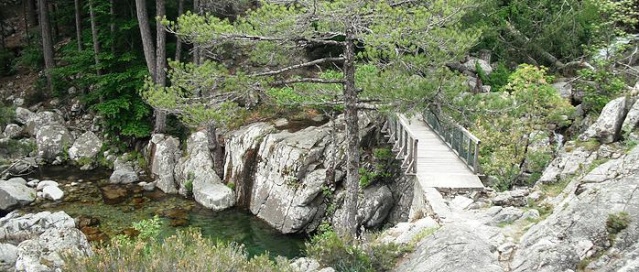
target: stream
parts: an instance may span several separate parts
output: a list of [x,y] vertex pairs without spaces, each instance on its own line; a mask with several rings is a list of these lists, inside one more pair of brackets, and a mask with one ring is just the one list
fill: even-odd
[[58,182],[66,195],[61,202],[41,201],[21,209],[26,212],[55,211],[63,211],[75,218],[80,216],[99,220],[99,225],[93,228],[94,236],[88,233],[89,240],[104,240],[129,231],[133,223],[159,215],[162,222],[161,236],[169,236],[179,228],[194,227],[201,229],[203,236],[217,241],[232,242],[244,245],[250,256],[254,256],[268,252],[271,257],[280,256],[292,258],[301,256],[306,238],[300,235],[283,235],[247,211],[239,208],[234,208],[219,212],[215,212],[203,207],[190,198],[186,198],[179,195],[167,195],[157,189],[149,192],[134,184],[128,185],[109,185],[108,180],[111,171],[104,169],[84,171],[75,168],[56,166],[47,166],[39,169],[39,173],[32,174],[28,179],[51,180]]

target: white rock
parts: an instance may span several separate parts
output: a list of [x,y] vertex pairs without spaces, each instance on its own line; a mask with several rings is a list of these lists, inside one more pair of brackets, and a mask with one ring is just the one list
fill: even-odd
[[15,246],[11,244],[5,243],[0,243],[0,271],[10,271],[14,269],[16,261],[18,257],[18,248]]
[[55,186],[45,186],[42,192],[45,198],[55,201],[57,201],[63,198],[64,197],[64,193],[59,187]]
[[469,207],[474,201],[471,199],[464,196],[458,195],[459,196],[455,196],[455,197],[450,203],[451,208],[459,210],[463,210]]
[[34,201],[36,196],[36,192],[34,189],[30,188],[25,185],[19,183],[7,182],[0,182],[0,210],[9,211],[16,208],[26,205]]
[[52,186],[58,187],[59,185],[59,183],[52,180],[43,180],[38,183],[36,188],[37,188],[38,191],[42,191],[45,187]]
[[6,181],[6,182],[19,184],[23,185],[27,185],[27,183],[25,179],[20,177],[13,177],[15,178],[11,178]]

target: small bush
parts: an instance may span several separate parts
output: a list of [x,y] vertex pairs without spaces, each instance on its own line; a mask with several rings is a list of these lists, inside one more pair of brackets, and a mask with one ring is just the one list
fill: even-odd
[[618,234],[620,232],[625,229],[629,226],[631,220],[629,214],[626,212],[617,212],[619,213],[609,214],[609,215],[606,222],[606,228],[609,234],[614,235]]

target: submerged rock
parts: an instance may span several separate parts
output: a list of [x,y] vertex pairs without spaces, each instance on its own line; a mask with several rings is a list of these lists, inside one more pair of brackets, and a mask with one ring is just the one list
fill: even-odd
[[116,185],[108,185],[100,188],[101,194],[102,192],[102,197],[105,204],[118,204],[123,202],[127,200],[130,196],[129,192],[125,187]]

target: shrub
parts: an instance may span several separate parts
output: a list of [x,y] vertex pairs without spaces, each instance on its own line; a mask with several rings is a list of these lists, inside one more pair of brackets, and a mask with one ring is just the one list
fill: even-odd
[[[70,256],[65,256],[65,271],[91,272],[96,271],[156,271],[160,272],[169,271],[191,271],[195,272],[204,271],[292,271],[286,258],[279,257],[274,261],[270,260],[267,255],[256,256],[249,260],[247,252],[242,245],[214,242],[203,237],[198,230],[193,229],[181,230],[162,241],[153,238],[147,239],[142,239],[142,234],[132,241],[125,239],[114,239],[110,245],[94,249],[94,256],[82,258],[74,258]],[[155,224],[154,219],[146,223]]]
[[609,214],[609,215],[606,222],[606,228],[609,234],[614,236],[629,226],[631,220],[629,214],[626,212],[619,212],[617,213]]
[[311,241],[306,244],[306,255],[319,261],[322,267],[332,267],[338,271],[357,271],[361,272],[370,271],[389,271],[394,267],[397,260],[407,249],[396,244],[386,244],[374,242],[369,244],[365,244],[351,237],[341,237],[328,226],[324,224],[319,227],[320,232],[312,237]]
[[15,114],[15,110],[11,107],[3,105],[0,101],[0,124],[1,128],[0,129],[4,129],[5,126],[13,119]]

